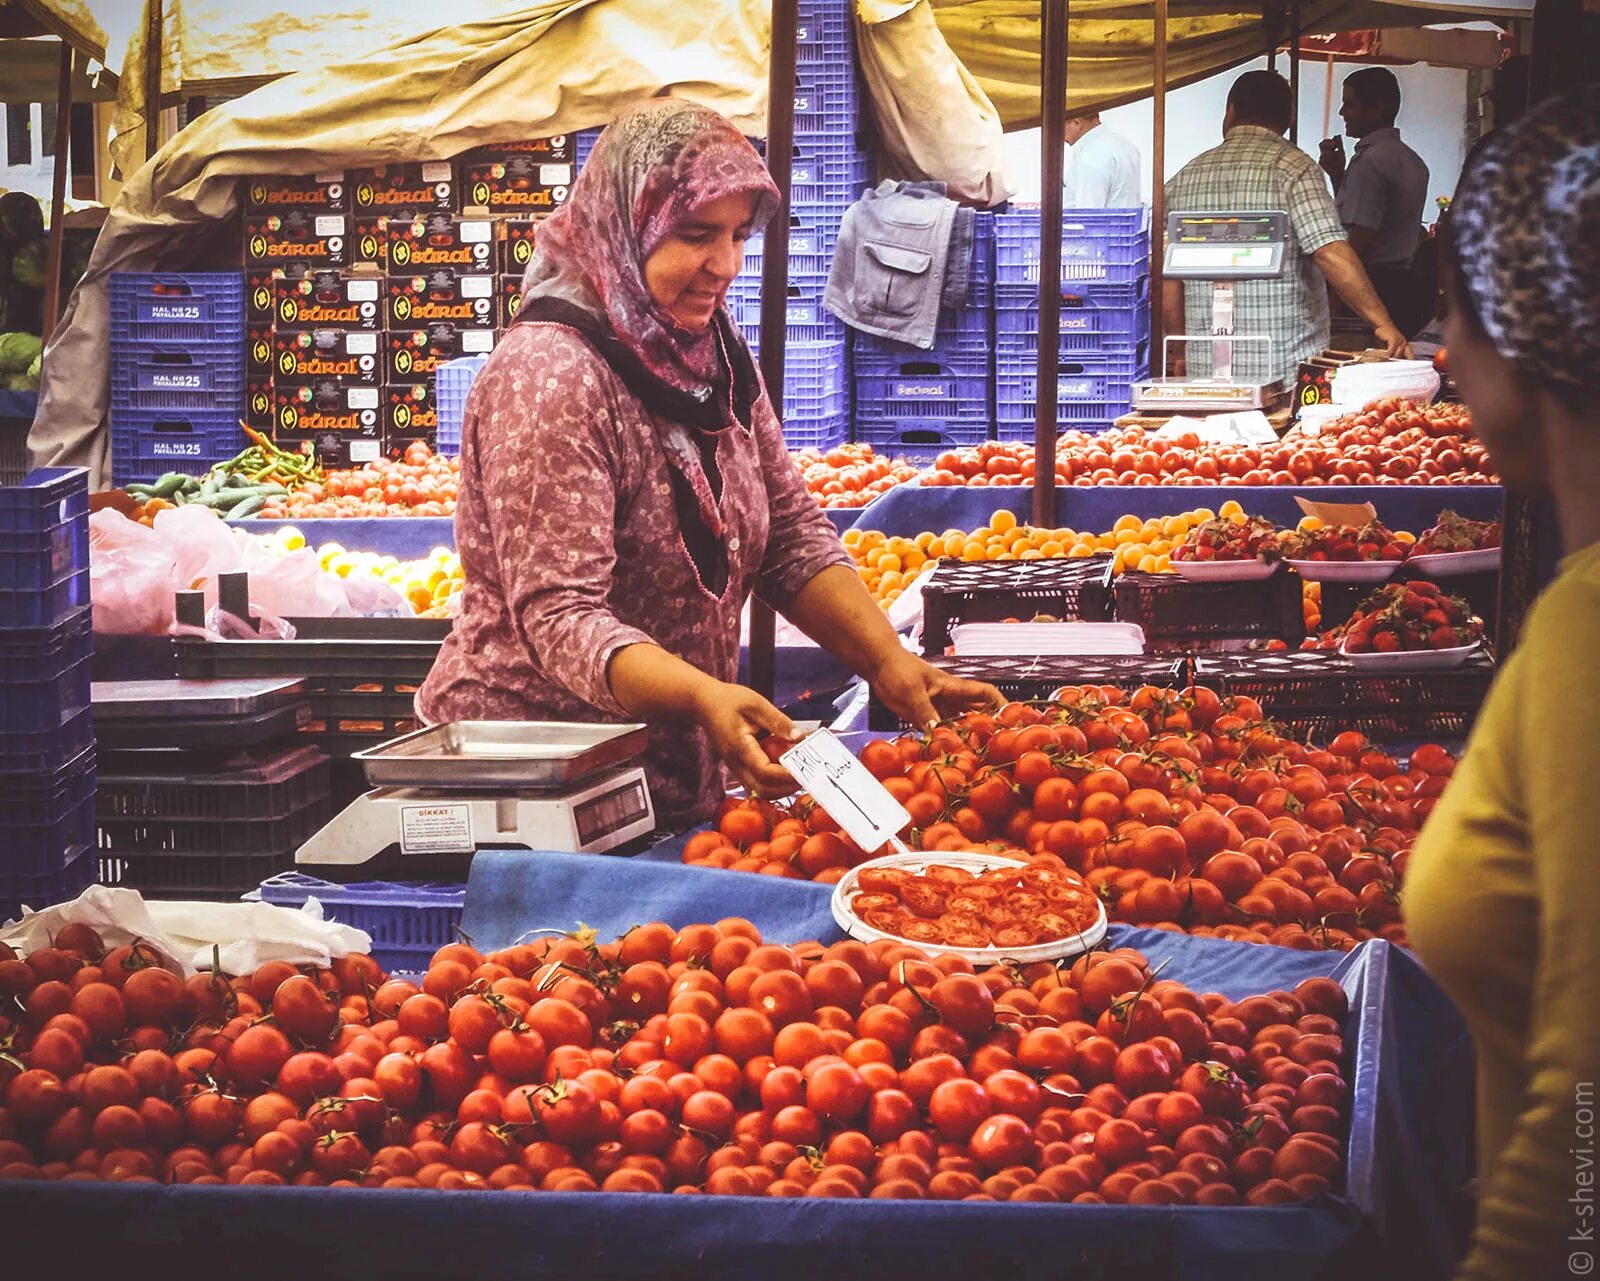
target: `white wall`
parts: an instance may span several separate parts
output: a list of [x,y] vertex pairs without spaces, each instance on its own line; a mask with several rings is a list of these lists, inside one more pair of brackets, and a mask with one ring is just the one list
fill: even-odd
[[[1403,137],[1429,164],[1432,196],[1452,193],[1464,158],[1463,140],[1468,111],[1467,71],[1417,65],[1393,68],[1401,84],[1402,108],[1398,121]],[[1222,121],[1228,88],[1241,73],[1268,65],[1264,59],[1169,93],[1167,100],[1166,173],[1168,179],[1194,156],[1220,142]],[[1315,158],[1320,140],[1343,130],[1338,115],[1343,79],[1358,64],[1334,63],[1328,133],[1322,131],[1328,79],[1327,64],[1302,61],[1299,110],[1300,146]],[[1007,157],[1018,200],[1035,200],[1039,198],[1041,137],[1038,129],[1006,135]],[[1149,100],[1103,112],[1103,122],[1137,143],[1144,156],[1144,189],[1148,201],[1151,183],[1149,164],[1153,117],[1153,102]],[[1436,211],[1430,201],[1424,217],[1431,223]],[[1287,73],[1286,59],[1279,57],[1278,70]],[[1353,141],[1345,139],[1346,155],[1353,151]]]
[[31,135],[33,156],[30,162],[16,165],[9,164],[3,112],[0,112],[0,190],[21,190],[32,194],[48,207],[54,172],[54,158],[42,156],[41,140],[43,136],[41,108],[39,104],[31,104],[30,109],[32,126]]

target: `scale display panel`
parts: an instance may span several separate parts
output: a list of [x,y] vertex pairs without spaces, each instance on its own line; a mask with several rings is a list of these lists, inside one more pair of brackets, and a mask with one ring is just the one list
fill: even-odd
[[634,779],[615,790],[579,803],[573,809],[580,848],[589,846],[650,816],[651,812],[643,779]]
[[1167,276],[1178,279],[1219,280],[1263,279],[1281,275],[1288,232],[1287,214],[1280,212],[1169,213],[1164,269]]

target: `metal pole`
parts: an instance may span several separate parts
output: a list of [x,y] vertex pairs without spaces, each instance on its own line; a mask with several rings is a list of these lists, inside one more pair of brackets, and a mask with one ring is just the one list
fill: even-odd
[[1300,0],[1292,0],[1289,10],[1289,78],[1293,108],[1289,137],[1291,144],[1298,145],[1298,116],[1300,97]]
[[[759,361],[770,400],[781,421],[783,413],[789,253],[789,198],[793,152],[795,73],[797,50],[798,0],[772,0],[767,163],[781,196],[779,207],[764,231],[761,307],[761,345]],[[770,700],[775,692],[775,615],[769,607],[753,597],[750,604],[749,675],[751,688]]]
[[65,200],[70,169],[70,143],[75,52],[65,40],[60,47],[52,190],[51,219],[47,253],[47,274],[43,307],[42,332],[47,339],[51,335],[60,313],[65,221]]
[[161,118],[161,86],[163,54],[163,0],[147,0],[147,18],[145,36],[145,61],[143,76],[147,160],[154,156],[160,145]]
[[1164,245],[1165,211],[1164,184],[1166,117],[1168,0],[1155,0],[1153,34],[1152,210],[1151,219],[1150,310],[1150,359],[1152,376],[1164,376]]
[[1055,466],[1059,384],[1063,179],[1066,114],[1069,0],[1041,0],[1042,33],[1041,70],[1042,156],[1041,227],[1035,448],[1036,452],[1033,524],[1047,528],[1056,526]]

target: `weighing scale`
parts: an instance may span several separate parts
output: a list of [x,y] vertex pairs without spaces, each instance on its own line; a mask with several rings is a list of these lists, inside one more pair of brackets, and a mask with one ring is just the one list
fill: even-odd
[[1264,349],[1266,366],[1272,366],[1272,341],[1269,336],[1234,333],[1234,288],[1238,281],[1278,278],[1282,273],[1288,232],[1288,216],[1282,212],[1203,212],[1168,214],[1164,265],[1166,278],[1176,280],[1208,280],[1213,282],[1212,331],[1204,335],[1166,336],[1160,368],[1165,371],[1171,344],[1212,344],[1212,374],[1207,377],[1154,377],[1134,385],[1132,404],[1135,410],[1161,412],[1200,411],[1220,412],[1268,408],[1283,393],[1281,380],[1256,382],[1234,376],[1234,349],[1240,344]]
[[454,874],[461,880],[472,855],[484,847],[602,853],[612,851],[654,831],[655,815],[643,768],[633,763],[648,742],[646,726],[529,722],[456,722],[425,728],[356,754],[372,787],[300,848],[295,862],[337,879],[337,870],[359,868],[364,878],[378,873],[371,864],[384,863],[405,880]]

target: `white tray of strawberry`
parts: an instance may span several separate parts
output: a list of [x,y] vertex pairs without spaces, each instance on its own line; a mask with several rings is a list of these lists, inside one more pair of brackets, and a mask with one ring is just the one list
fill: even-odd
[[1406,583],[1387,585],[1367,599],[1342,629],[1341,651],[1354,665],[1393,671],[1443,670],[1460,665],[1480,646],[1483,635],[1483,622],[1473,616],[1469,605],[1460,598],[1445,595],[1434,583],[1419,580]]
[[1324,582],[1382,582],[1392,576],[1409,551],[1408,536],[1397,535],[1376,519],[1361,527],[1346,525],[1326,525],[1314,518],[1306,518],[1295,531],[1285,532],[1280,539],[1280,546],[1288,564],[1308,580]]
[[1276,573],[1281,563],[1279,547],[1280,530],[1273,522],[1255,516],[1238,520],[1225,517],[1204,522],[1190,531],[1184,542],[1174,549],[1171,558],[1172,568],[1184,579],[1201,582],[1233,582],[1262,580]]
[[1407,560],[1408,567],[1440,578],[1499,569],[1501,562],[1502,523],[1498,521],[1478,521],[1463,517],[1447,508],[1440,515],[1436,524],[1419,537]]

